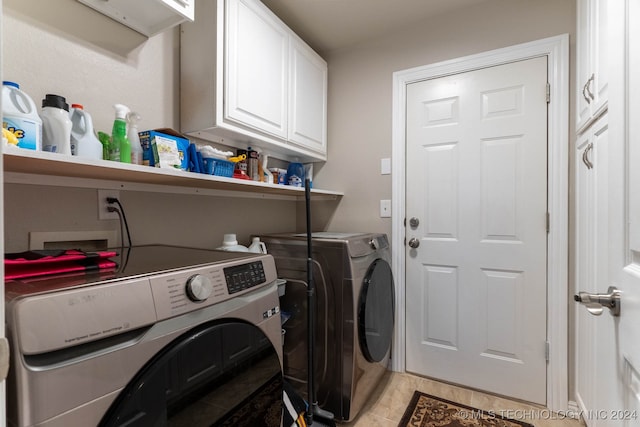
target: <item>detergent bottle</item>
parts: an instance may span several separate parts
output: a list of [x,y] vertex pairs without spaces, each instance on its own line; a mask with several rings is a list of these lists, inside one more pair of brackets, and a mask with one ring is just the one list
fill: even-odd
[[236,234],[228,234],[224,234],[222,246],[215,249],[226,251],[239,252],[247,252],[250,250],[245,246],[239,245],[237,241]]
[[69,117],[69,107],[64,97],[52,94],[47,94],[42,102],[42,109],[41,116],[43,124],[43,141],[42,150],[64,154],[71,155],[71,142],[70,144],[72,123]]
[[131,163],[131,145],[127,137],[127,127],[126,116],[130,111],[127,106],[120,104],[115,104],[114,108],[116,112],[115,118],[112,129],[111,148],[110,160],[119,161],[123,163]]
[[135,112],[130,112],[127,114],[128,130],[128,139],[131,146],[131,163],[141,165],[143,164],[143,152],[139,137],[138,130],[138,124],[141,119],[140,115]]
[[85,111],[83,105],[79,104],[72,104],[70,113],[70,117],[72,125],[71,132],[71,154],[81,157],[96,159],[103,159],[103,147],[94,131],[92,119],[89,113]]
[[34,150],[41,150],[42,146],[42,121],[38,114],[36,105],[32,99],[24,92],[19,87],[17,83],[9,81],[3,81],[2,94],[2,111],[3,127],[13,133],[18,139],[18,147]]
[[251,245],[248,247],[248,251],[254,253],[259,253],[266,254],[267,252],[265,243],[261,241],[259,237],[254,237],[253,236]]

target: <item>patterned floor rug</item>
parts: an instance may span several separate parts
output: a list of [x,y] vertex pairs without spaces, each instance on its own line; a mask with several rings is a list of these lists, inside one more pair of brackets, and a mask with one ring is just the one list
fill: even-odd
[[415,391],[413,396],[398,426],[399,427],[535,427],[528,423],[503,417],[496,413],[485,411]]

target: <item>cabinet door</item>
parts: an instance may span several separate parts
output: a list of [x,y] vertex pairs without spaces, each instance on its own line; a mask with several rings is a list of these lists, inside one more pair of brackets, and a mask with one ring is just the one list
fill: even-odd
[[577,0],[577,101],[576,106],[578,131],[583,130],[590,122],[607,108],[609,82],[608,61],[608,53],[611,48],[608,44],[610,39],[609,35],[608,16],[609,0]]
[[320,153],[326,154],[326,127],[327,105],[327,65],[325,61],[303,42],[294,37],[291,42],[290,59],[290,90],[289,113],[289,142]]
[[225,119],[285,139],[287,135],[287,108],[289,37],[286,27],[258,0],[226,0],[226,19],[227,33],[225,59]]

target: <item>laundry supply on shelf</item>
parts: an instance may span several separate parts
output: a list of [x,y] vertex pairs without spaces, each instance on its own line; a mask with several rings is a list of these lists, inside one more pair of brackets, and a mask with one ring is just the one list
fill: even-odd
[[233,173],[234,164],[227,159],[234,154],[230,151],[223,151],[208,145],[197,146],[197,153],[202,159],[204,168],[203,173],[220,176],[225,176],[230,177]]
[[141,120],[141,116],[135,112],[130,112],[126,115],[128,126],[128,130],[127,134],[131,147],[131,164],[143,165],[143,152],[138,132],[138,124]]
[[287,168],[286,183],[288,185],[296,187],[303,187],[305,179],[305,171],[304,167],[301,163],[295,162],[291,162]]
[[103,146],[94,131],[92,117],[84,108],[82,104],[72,104],[70,113],[69,114],[72,125],[70,138],[71,148],[71,154],[76,156],[94,159],[103,159]]
[[19,84],[11,81],[3,81],[2,96],[2,110],[3,128],[11,132],[18,140],[17,146],[21,148],[36,150],[42,150],[42,120],[38,114],[36,105],[32,99],[28,94],[21,90]]
[[247,174],[251,180],[256,181],[260,181],[260,177],[258,172],[258,165],[259,153],[255,150],[248,146],[247,155]]
[[98,131],[98,138],[102,145],[103,149],[103,159],[108,160],[112,160],[110,159],[111,147],[111,139],[110,135],[104,132],[100,131]]
[[122,104],[114,104],[114,108],[116,112],[112,130],[111,141],[111,150],[110,160],[119,161],[123,163],[131,163],[131,146],[128,138],[127,137],[127,132],[126,128],[127,126],[126,117],[130,110],[128,107]]
[[190,142],[185,136],[174,130],[169,128],[160,128],[156,129],[139,132],[139,136],[143,151],[143,164],[154,167],[188,170],[191,159],[189,157],[189,148]]
[[40,115],[42,120],[43,132],[43,137],[42,150],[62,154],[71,155],[71,132],[72,124],[69,115],[69,106],[66,101],[65,97],[53,94],[46,94],[42,102],[42,111]]
[[287,171],[286,169],[278,168],[269,168],[270,172],[272,173],[273,181],[274,184],[285,185],[286,183]]

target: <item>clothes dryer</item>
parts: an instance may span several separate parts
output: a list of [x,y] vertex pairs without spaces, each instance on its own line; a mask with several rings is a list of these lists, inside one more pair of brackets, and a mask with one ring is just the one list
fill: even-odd
[[[333,413],[337,420],[350,421],[359,413],[386,371],[390,356],[394,325],[394,284],[390,263],[390,249],[386,235],[366,233],[321,233],[312,233],[313,275],[316,293],[316,352],[315,356],[317,397],[320,407]],[[306,287],[307,255],[305,234],[288,233],[260,236],[268,251],[275,259],[279,277],[287,280],[285,295],[280,299],[284,317],[289,319],[282,325],[286,331],[284,347],[284,375],[302,395],[306,395],[307,377],[307,300]]]
[[11,342],[12,360],[8,384],[8,425],[20,427],[36,425],[46,427],[93,426],[280,426],[282,410],[282,341],[275,265],[272,256],[165,246],[150,245],[124,249],[117,260],[118,270],[85,274],[73,274],[6,282],[7,333]]

